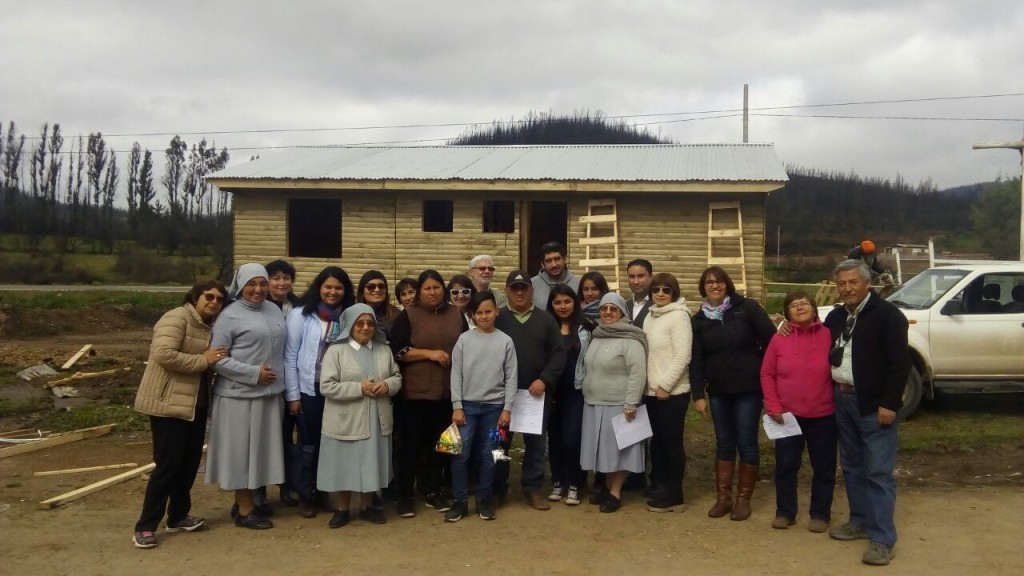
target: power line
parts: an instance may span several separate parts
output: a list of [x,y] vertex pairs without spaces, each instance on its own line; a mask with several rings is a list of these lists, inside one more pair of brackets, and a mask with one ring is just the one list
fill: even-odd
[[[533,121],[531,119],[519,120],[494,120],[478,122],[422,123],[387,125],[335,127],[329,128],[294,128],[204,131],[200,132],[151,132],[104,134],[104,138],[177,136],[194,136],[285,133],[300,132],[308,133],[397,129],[445,128],[496,125],[512,125]],[[1011,93],[898,99],[873,100],[750,108],[749,112],[812,108],[839,107],[862,105],[868,105],[985,99],[1024,96],[1024,92]],[[730,114],[730,116],[714,116],[702,119],[727,118],[742,112],[742,108],[680,112],[651,113],[605,116],[608,119],[646,118],[664,116],[683,116],[717,114]],[[640,125],[646,125],[678,122],[678,120],[645,123]],[[40,136],[26,136],[26,140],[40,140]]]
[[886,116],[864,115],[826,115],[804,114],[768,114],[752,113],[751,116],[774,117],[811,118],[857,119],[901,120],[942,121],[979,121],[1002,122],[1024,122],[1024,118],[989,118],[967,117],[934,117],[912,116]]

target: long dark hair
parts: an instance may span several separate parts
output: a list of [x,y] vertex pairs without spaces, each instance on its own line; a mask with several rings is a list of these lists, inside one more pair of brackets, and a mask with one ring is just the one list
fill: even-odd
[[599,271],[588,271],[581,276],[580,283],[580,300],[582,300],[582,288],[585,281],[590,280],[594,283],[602,296],[609,292],[609,287],[606,279]]
[[[360,278],[356,292],[356,301],[360,303],[365,303],[374,309],[376,317],[391,321],[396,317],[399,311],[390,301],[390,292],[387,279],[383,273],[377,270],[368,270]],[[371,280],[379,280],[383,281],[385,286],[384,297],[384,301],[380,304],[375,305],[365,302],[365,287]]]
[[345,270],[336,266],[327,266],[314,279],[301,297],[303,315],[308,316],[314,313],[322,302],[319,290],[328,278],[334,278],[341,282],[345,290],[340,305],[341,310],[345,310],[356,302],[352,283],[349,276]]
[[[417,278],[417,291],[416,302],[420,303],[420,293],[426,280],[431,279],[437,281],[441,286],[445,290],[446,284],[442,276],[437,270],[431,269],[425,269]],[[446,294],[443,294],[440,305],[436,309],[440,311],[444,310],[450,305]]]
[[570,334],[575,336],[579,328],[583,327],[588,330],[593,329],[593,323],[583,315],[581,297],[568,284],[557,284],[552,286],[549,295],[546,305],[546,309],[561,325],[562,319],[557,316],[552,308],[552,303],[555,298],[560,295],[564,295],[573,299],[574,303],[573,313],[567,318],[570,328]]

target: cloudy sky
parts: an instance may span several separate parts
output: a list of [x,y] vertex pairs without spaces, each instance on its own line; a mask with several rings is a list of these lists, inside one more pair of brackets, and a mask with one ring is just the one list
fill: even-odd
[[[972,151],[973,142],[1019,140],[1024,136],[1024,3],[988,0],[904,0],[654,1],[557,0],[402,2],[273,1],[180,1],[172,2],[1,0],[0,121],[15,121],[22,132],[35,136],[44,122],[60,122],[67,137],[101,130],[116,150],[128,151],[133,141],[160,152],[176,132],[191,144],[204,135],[233,152],[234,163],[279,146],[397,142],[437,145],[465,130],[465,126],[435,126],[519,119],[531,111],[561,113],[587,110],[637,123],[681,143],[741,142],[742,85],[750,84],[750,142],[772,142],[785,164],[916,182],[928,179],[943,187],[1020,174],[1016,151]],[[809,107],[813,105],[906,100],[906,102]],[[959,121],[942,118],[1001,119]]]

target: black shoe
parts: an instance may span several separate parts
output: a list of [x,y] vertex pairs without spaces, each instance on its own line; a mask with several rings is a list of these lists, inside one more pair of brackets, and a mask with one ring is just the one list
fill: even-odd
[[452,505],[443,495],[436,493],[432,494],[428,494],[425,499],[425,505],[439,512],[446,512],[452,509]]
[[600,505],[600,512],[605,513],[614,513],[621,508],[621,500],[615,497],[609,493],[607,497]]
[[263,530],[273,528],[273,523],[269,520],[258,515],[254,511],[247,515],[238,515],[234,520],[236,526],[255,530]]
[[397,515],[401,518],[412,518],[416,516],[413,499],[409,498],[399,498],[397,504]]
[[347,510],[336,510],[329,522],[329,527],[332,529],[340,528],[348,524],[350,520],[350,512]]
[[484,520],[494,520],[496,517],[495,511],[490,498],[477,499],[477,512],[480,518]]
[[468,512],[468,507],[466,501],[456,500],[452,506],[447,510],[444,516],[444,520],[447,522],[456,522],[462,519]]
[[274,515],[267,496],[267,490],[266,486],[253,490],[253,502],[256,513],[266,518]]
[[590,504],[595,505],[601,505],[608,499],[613,497],[607,489],[603,489],[596,494],[592,495],[588,500]]
[[385,524],[386,522],[384,515],[382,511],[372,507],[360,510],[359,517],[361,520],[375,524]]
[[380,495],[374,494],[370,506],[371,508],[377,511],[382,512],[384,511],[384,501]]
[[230,515],[233,520],[237,519],[239,515],[239,506],[237,503],[233,504],[230,510]]

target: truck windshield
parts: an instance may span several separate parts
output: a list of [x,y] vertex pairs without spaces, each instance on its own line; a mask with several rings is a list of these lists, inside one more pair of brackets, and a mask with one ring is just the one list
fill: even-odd
[[899,307],[907,309],[926,309],[930,307],[949,290],[968,274],[968,271],[955,269],[933,268],[917,275],[899,288],[886,299],[890,302]]

